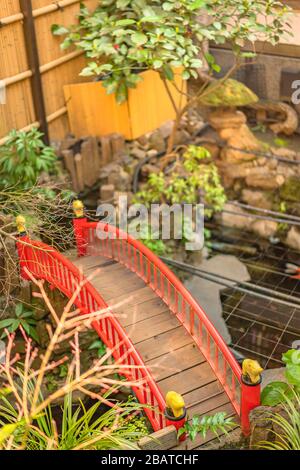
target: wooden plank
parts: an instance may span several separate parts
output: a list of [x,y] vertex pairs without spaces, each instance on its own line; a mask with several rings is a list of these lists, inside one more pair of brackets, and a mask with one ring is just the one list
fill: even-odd
[[152,290],[145,286],[145,287],[142,288],[135,291],[135,292],[131,293],[130,297],[129,298],[128,294],[117,295],[115,292],[115,296],[112,298],[107,300],[108,305],[113,305],[120,302],[125,301],[126,301],[126,305],[131,306],[135,305],[138,299],[141,301],[146,301],[146,300],[155,298],[155,294]]
[[112,134],[111,135],[111,142],[112,156],[113,160],[116,160],[120,158],[124,152],[125,148],[125,141],[124,137],[120,134],[116,133]]
[[79,192],[79,188],[78,184],[76,171],[75,164],[74,155],[72,150],[63,150],[62,152],[62,156],[63,156],[66,168],[70,175],[72,183],[72,188],[75,193]]
[[[159,315],[167,310],[166,304],[160,299],[156,297],[156,298],[148,300],[144,302],[136,304],[130,308],[134,313],[125,320],[121,322],[124,327],[131,326],[133,322],[137,323],[146,319],[155,317],[155,316]],[[126,307],[121,308],[116,310],[117,313],[120,314],[124,313]]]
[[92,142],[90,138],[89,138],[83,142],[81,146],[81,152],[83,167],[84,182],[85,186],[90,188],[94,185],[98,178],[98,170],[94,166],[93,150],[93,146]]
[[205,385],[197,388],[184,394],[183,395],[187,408],[194,406],[210,397],[213,397],[220,394],[224,393],[224,390],[219,381],[217,380]]
[[175,426],[168,426],[156,432],[142,438],[138,443],[139,448],[143,450],[166,450],[171,448],[177,445],[177,431]]
[[146,362],[147,367],[150,367],[152,373],[156,381],[160,381],[167,378],[177,374],[181,374],[182,371],[205,362],[206,360],[195,344],[190,344],[174,351],[171,350],[170,352],[159,357]]
[[173,390],[180,394],[184,394],[192,390],[197,388],[202,385],[205,385],[215,380],[215,376],[209,364],[207,362],[195,366],[187,370],[183,371],[179,375],[172,376],[159,382],[159,385],[164,395],[169,391]]
[[179,326],[174,329],[153,337],[138,344],[138,350],[145,362],[146,361],[159,357],[173,349],[174,350],[183,346],[187,344],[191,344],[193,341],[190,335],[186,332],[184,328]]
[[75,161],[76,173],[77,175],[78,189],[80,192],[83,191],[85,186],[84,181],[84,175],[82,157],[80,153],[76,154],[74,159]]
[[108,164],[108,163],[112,161],[112,150],[110,136],[101,136],[100,143],[101,141],[101,165],[104,166]]
[[138,347],[138,343],[150,338],[171,330],[177,327],[179,323],[176,317],[172,316],[170,312],[168,311],[156,317],[151,318],[138,323],[135,327],[131,328],[130,333],[130,337],[133,343],[134,344]]

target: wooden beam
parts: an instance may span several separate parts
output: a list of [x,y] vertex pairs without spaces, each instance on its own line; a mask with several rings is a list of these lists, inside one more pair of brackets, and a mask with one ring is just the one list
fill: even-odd
[[40,67],[37,43],[36,33],[33,15],[32,2],[31,0],[20,0],[20,8],[24,16],[23,25],[25,45],[29,67],[32,73],[31,82],[31,86],[36,119],[40,124],[40,129],[44,135],[44,139],[45,144],[49,144],[48,123],[47,124],[44,98],[42,86],[42,81],[40,71]]

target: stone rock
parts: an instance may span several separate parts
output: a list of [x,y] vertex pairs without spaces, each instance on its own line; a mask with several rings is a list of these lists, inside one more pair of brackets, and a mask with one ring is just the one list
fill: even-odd
[[252,220],[248,217],[244,215],[246,212],[242,209],[241,208],[229,203],[225,203],[224,210],[226,210],[234,212],[236,214],[227,213],[223,211],[219,217],[222,225],[229,227],[239,228],[242,229],[247,228],[245,229],[250,228]]
[[122,168],[122,166],[115,164],[112,169],[108,177],[108,184],[113,185],[114,185],[117,190],[121,191],[125,191],[129,188],[131,179],[129,174]]
[[168,139],[170,136],[174,127],[174,122],[173,120],[169,120],[162,124],[159,128],[159,130],[162,135],[164,139]]
[[291,149],[285,148],[286,147],[281,148],[277,148],[273,147],[271,149],[272,154],[276,155],[278,157],[290,160],[296,160],[297,158],[297,152]]
[[246,177],[246,183],[248,186],[258,188],[265,189],[269,190],[276,189],[283,185],[285,181],[284,175],[272,174],[269,171],[269,174],[265,176],[258,176],[250,175]]
[[162,134],[159,129],[157,130],[156,130],[150,135],[149,140],[149,144],[151,148],[157,150],[158,153],[164,152],[166,149],[166,143],[164,138]]
[[115,190],[115,186],[111,184],[107,185],[102,185],[100,189],[100,198],[102,202],[110,201],[113,200]]
[[272,203],[268,199],[265,193],[261,191],[256,191],[248,189],[244,189],[243,188],[241,197],[243,202],[256,207],[269,210],[272,208]]
[[186,144],[188,140],[192,139],[191,138],[190,134],[185,130],[184,129],[180,129],[176,132],[174,140],[174,145],[177,145]]
[[154,149],[150,149],[152,150],[147,151],[147,157],[151,158],[155,158],[158,154],[158,151]]
[[293,226],[289,231],[287,235],[287,237],[285,241],[285,244],[289,246],[289,247],[298,251],[300,251],[300,233],[297,229],[297,228]]
[[157,166],[150,164],[146,164],[142,166],[141,173],[143,176],[147,176],[151,174],[152,173],[158,174],[160,171],[160,170]]
[[267,369],[262,372],[262,377],[261,390],[263,390],[270,382],[277,381],[282,381],[286,382],[285,373],[285,367],[280,367],[282,368]]
[[277,231],[278,227],[278,225],[276,222],[268,220],[256,220],[256,221],[252,223],[251,228],[253,231],[263,238],[269,238],[273,236],[274,236]]
[[251,151],[259,151],[261,147],[260,143],[251,131],[247,125],[247,117],[240,111],[225,110],[225,111],[218,110],[210,115],[209,120],[211,125],[218,133],[221,139],[225,140],[228,147],[233,147],[239,149],[247,150],[250,153],[240,152],[242,151],[226,148],[221,151],[221,158],[228,163],[235,163],[240,161],[251,160],[256,158],[255,154],[252,154]]
[[251,433],[250,440],[250,448],[256,448],[261,441],[268,441],[272,440],[272,432],[269,430],[272,429],[272,423],[270,413],[270,407],[264,406],[260,406],[255,408],[251,411],[249,416]]
[[144,136],[140,136],[137,140],[137,141],[141,146],[145,147],[149,145],[148,138],[148,136],[146,135],[142,135]]
[[130,152],[130,154],[131,156],[136,158],[140,160],[143,160],[146,156],[147,152],[144,150],[138,147],[134,147]]

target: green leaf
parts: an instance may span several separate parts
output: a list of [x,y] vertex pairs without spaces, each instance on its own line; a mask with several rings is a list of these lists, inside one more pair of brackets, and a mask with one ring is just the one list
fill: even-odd
[[290,393],[291,390],[289,386],[286,382],[274,381],[266,386],[263,390],[261,394],[261,401],[262,405],[269,406],[275,406],[285,401],[285,395]]
[[292,364],[287,364],[285,374],[286,378],[290,385],[291,384],[296,386],[300,386],[300,365]]
[[53,35],[55,35],[59,36],[64,35],[69,33],[69,31],[66,27],[58,25],[59,24],[53,24],[51,27],[51,31]]
[[140,46],[146,43],[147,43],[148,39],[146,35],[142,33],[138,32],[135,32],[131,37],[132,42],[137,45]]
[[0,428],[0,444],[2,444],[14,433],[18,426],[18,424],[6,424]]
[[163,71],[165,75],[168,80],[173,81],[174,77],[174,73],[171,67],[167,65],[166,64],[163,68]]
[[126,26],[134,24],[136,24],[136,21],[131,19],[120,19],[122,20],[118,20],[115,25],[118,26]]
[[22,315],[23,309],[23,305],[22,303],[18,303],[15,308],[15,313],[17,317],[20,317]]
[[155,69],[160,69],[163,65],[163,61],[159,59],[157,59],[153,61],[153,65]]
[[8,327],[12,324],[14,320],[11,318],[7,318],[9,319],[5,319],[1,321],[0,322],[0,329],[3,329]]

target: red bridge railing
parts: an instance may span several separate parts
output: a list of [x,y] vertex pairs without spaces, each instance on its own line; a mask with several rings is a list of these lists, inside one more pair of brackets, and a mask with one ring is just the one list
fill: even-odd
[[[73,223],[79,256],[92,255],[99,255],[115,260],[137,274],[163,300],[190,335],[208,362],[224,389],[241,420],[241,426],[244,434],[249,434],[249,411],[260,404],[260,386],[244,383],[241,368],[224,341],[212,324],[203,310],[174,274],[162,261],[140,242],[117,228],[109,225],[95,222],[88,222],[86,218],[76,218]],[[108,348],[112,349],[115,360],[130,367],[122,372],[129,381],[140,381],[142,385],[132,387],[140,403],[152,406],[144,409],[155,431],[161,429],[167,424],[164,415],[166,404],[160,390],[139,354],[112,312],[101,319],[94,321],[92,325]],[[68,298],[72,297],[79,284],[85,279],[82,273],[67,259],[54,249],[40,242],[30,240],[27,236],[21,236],[17,244],[22,277],[27,278],[25,268],[36,278],[45,280],[65,294]],[[75,301],[76,305],[84,315],[108,308],[106,302],[92,285],[85,280]]]
[[[31,240],[26,236],[22,236],[17,243],[22,278],[28,279],[25,268],[37,279],[43,279],[66,295],[70,299],[78,287],[82,283],[79,293],[75,300],[75,304],[83,314],[94,313],[108,308],[106,302],[92,285],[85,280],[81,272],[67,259],[54,249],[40,242]],[[164,414],[166,403],[152,376],[113,313],[105,313],[101,319],[94,321],[92,325],[106,346],[111,349],[115,360],[122,364],[122,372],[128,380],[138,384],[132,387],[140,403],[150,406],[144,410],[148,417],[154,430],[162,429],[166,424]],[[129,369],[124,368],[127,364]]]
[[260,386],[247,384],[243,381],[241,368],[224,341],[210,321],[204,311],[170,269],[152,252],[140,242],[112,225],[95,222],[89,222],[84,218],[74,219],[74,226],[79,256],[90,255],[99,255],[116,260],[141,277],[166,304],[191,336],[213,370],[216,376],[222,385],[238,415],[240,416],[242,429],[245,435],[249,433],[249,411],[260,404]]

